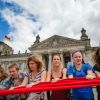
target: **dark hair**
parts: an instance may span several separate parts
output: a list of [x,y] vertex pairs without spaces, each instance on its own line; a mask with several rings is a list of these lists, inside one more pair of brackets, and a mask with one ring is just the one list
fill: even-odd
[[8,68],[8,69],[15,68],[16,68],[16,69],[18,72],[19,68],[17,64],[15,63],[11,64]]
[[85,62],[83,58],[82,60],[82,64],[85,64]]
[[74,54],[78,52],[82,53],[81,54],[83,53],[79,50],[73,50],[72,53],[72,58]]
[[94,55],[94,60],[98,67],[99,65],[100,67],[100,56],[99,51],[100,53],[100,46],[96,51]]
[[32,56],[27,59],[27,63],[29,71],[30,73],[31,71],[31,69],[29,67],[29,62],[31,61],[35,61],[33,62],[37,63],[38,67],[37,65],[37,71],[40,72],[43,66],[42,60],[41,62],[39,58],[35,56]]
[[52,56],[52,61],[54,57],[55,56],[59,56],[60,60],[61,60],[60,54],[58,53],[54,53]]
[[0,72],[1,74],[0,79],[3,80],[8,77],[8,75],[4,70],[0,64]]

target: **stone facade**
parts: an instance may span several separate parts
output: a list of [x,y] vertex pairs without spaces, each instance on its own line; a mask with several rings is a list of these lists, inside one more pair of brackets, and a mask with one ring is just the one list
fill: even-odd
[[[20,53],[20,52],[17,54],[13,54],[13,52],[12,48],[2,42],[1,44],[0,42],[0,51],[1,53],[0,58],[0,62],[4,68],[5,69],[7,69],[9,65],[10,64],[15,62],[16,63],[19,65],[20,69],[24,71],[27,70],[26,62],[27,58],[31,55],[39,55],[42,59],[43,60],[47,70],[51,70],[52,64],[51,62],[52,58],[52,54],[55,53],[60,53],[60,55],[62,59],[62,65],[66,66],[66,64],[70,61],[72,61],[71,54],[74,49],[78,49],[82,51],[83,59],[84,57],[85,62],[92,64],[93,64],[92,59],[92,57],[96,48],[92,47],[91,47],[90,43],[90,39],[88,37],[86,33],[86,30],[83,28],[82,27],[80,40],[78,40],[74,39],[61,36],[55,35],[41,42],[40,43],[40,39],[39,34],[36,38],[36,40],[33,45],[29,48],[30,52],[31,53]],[[4,52],[6,51],[7,53]]]
[[0,56],[5,55],[9,55],[13,53],[13,49],[11,47],[4,43],[0,41]]

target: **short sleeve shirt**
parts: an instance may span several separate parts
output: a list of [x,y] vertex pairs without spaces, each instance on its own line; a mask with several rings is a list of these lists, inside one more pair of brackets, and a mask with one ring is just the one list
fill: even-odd
[[[78,88],[72,89],[73,98],[77,97],[78,98],[80,99],[78,100],[92,100],[93,96],[93,92],[91,87],[86,87],[82,88]],[[80,70],[75,69],[74,71],[73,68],[71,65],[67,70],[67,75],[73,75],[73,77],[85,77],[86,76],[88,71],[93,69],[92,68],[89,64],[84,64],[84,68],[85,66],[84,71],[82,66]],[[86,71],[86,72],[85,73],[85,71]],[[87,94],[88,94],[88,95],[87,96]]]

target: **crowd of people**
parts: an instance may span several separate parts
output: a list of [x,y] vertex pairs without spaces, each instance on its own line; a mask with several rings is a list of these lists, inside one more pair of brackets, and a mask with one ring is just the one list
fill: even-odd
[[[26,86],[27,87],[31,87],[41,82],[57,82],[58,80],[62,80],[67,78],[86,77],[86,79],[93,79],[94,77],[100,77],[100,48],[98,48],[97,51],[96,50],[93,60],[94,58],[94,66],[92,66],[89,64],[84,62],[81,51],[79,50],[74,50],[72,53],[72,59],[73,61],[68,67],[64,68],[65,67],[61,64],[62,62],[62,60],[59,53],[56,53],[52,55],[52,70],[47,72],[43,64],[43,60],[42,62],[38,57],[34,56],[29,57],[27,60],[28,72],[20,72],[19,70],[19,66],[15,63],[10,65],[8,68],[9,73],[8,73],[3,69],[1,65],[0,66],[0,88],[1,90],[6,89],[12,90],[18,87]],[[82,88],[76,88],[68,90],[46,91],[48,92],[41,91],[43,92],[34,92],[26,94],[17,94],[4,96],[0,96],[0,100],[95,100],[93,92],[92,87],[86,87]],[[96,87],[97,91],[97,96],[98,100],[100,100],[100,86],[98,86]],[[94,75],[95,72],[95,76]]]

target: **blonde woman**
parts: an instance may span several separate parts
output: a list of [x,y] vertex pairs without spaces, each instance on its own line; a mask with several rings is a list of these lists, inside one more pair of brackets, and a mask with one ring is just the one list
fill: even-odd
[[[27,61],[28,68],[29,72],[25,77],[23,82],[22,85],[27,85],[27,87],[30,87],[37,84],[41,82],[45,82],[46,80],[46,70],[44,68],[42,61],[40,61],[38,57],[32,56],[28,58]],[[28,100],[46,100],[46,97],[44,92],[37,92],[35,93],[30,93],[27,99]]]
[[[64,68],[61,64],[61,59],[60,54],[56,53],[57,54],[53,54],[52,59],[52,64],[53,68],[51,72],[48,72],[47,81],[56,82],[59,80],[66,79],[66,68]],[[69,90],[59,90],[57,91],[52,91],[51,98],[50,100],[70,100],[70,95]]]

